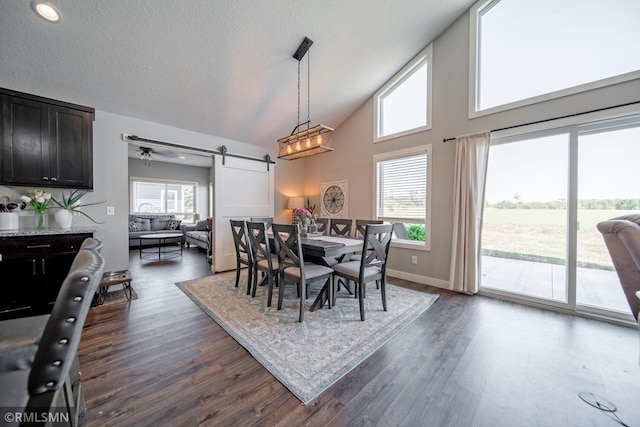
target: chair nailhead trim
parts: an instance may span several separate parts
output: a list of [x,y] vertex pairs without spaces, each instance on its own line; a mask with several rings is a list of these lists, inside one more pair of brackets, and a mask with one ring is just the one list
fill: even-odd
[[73,300],[76,302],[82,301],[82,297],[78,296],[76,298],[75,296]]
[[58,360],[56,362],[55,360],[52,364],[52,366],[60,366],[62,362]]
[[68,343],[68,339],[62,339],[59,341],[59,345],[60,344],[64,345]]
[[66,322],[69,323],[74,323],[76,319],[74,317],[70,317],[66,319]]
[[89,281],[89,277],[85,276],[84,276],[80,279],[82,282],[86,282]]
[[55,383],[51,381],[46,383],[46,387],[53,387]]

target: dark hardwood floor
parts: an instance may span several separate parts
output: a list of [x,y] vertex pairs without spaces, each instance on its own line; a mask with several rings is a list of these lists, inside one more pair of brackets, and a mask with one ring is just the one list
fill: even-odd
[[585,390],[602,396],[619,406],[616,414],[629,426],[640,426],[640,337],[637,330],[477,296],[472,297],[391,278],[389,282],[441,295],[437,302],[419,318],[306,407],[173,284],[211,274],[202,250],[190,247],[179,259],[159,262],[139,261],[137,250],[130,253],[131,271],[138,298],[90,309],[79,351],[87,409],[85,426],[192,426],[197,425],[230,426],[264,425],[313,426],[618,426],[612,415],[596,409],[579,400],[578,393]]

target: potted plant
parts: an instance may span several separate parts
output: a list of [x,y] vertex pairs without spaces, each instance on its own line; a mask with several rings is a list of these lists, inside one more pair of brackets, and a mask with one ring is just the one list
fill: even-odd
[[49,204],[52,198],[51,193],[40,190],[35,190],[32,194],[28,195],[21,196],[22,202],[31,204],[32,207],[36,213],[36,223],[35,225],[37,230],[41,230],[47,228],[47,220],[46,211],[50,208]]
[[70,194],[66,195],[64,188],[59,199],[51,198],[56,205],[54,208],[58,209],[54,215],[56,222],[60,228],[70,228],[73,220],[74,215],[80,214],[97,224],[102,224],[102,222],[95,221],[91,216],[81,210],[82,206],[83,207],[105,203],[105,201],[98,202],[81,205],[80,201],[89,191],[72,190]]

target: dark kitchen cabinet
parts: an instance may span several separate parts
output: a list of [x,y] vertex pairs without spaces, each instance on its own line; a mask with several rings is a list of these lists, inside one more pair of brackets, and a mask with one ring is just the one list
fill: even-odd
[[0,89],[2,99],[1,142],[1,167],[0,184],[11,186],[16,185],[84,189],[93,189],[93,163],[92,142],[94,109],[87,107],[62,102],[4,89]]
[[5,237],[0,238],[0,319],[5,319],[50,313],[60,288],[81,245],[85,238],[92,237],[92,233],[78,233],[76,234]]

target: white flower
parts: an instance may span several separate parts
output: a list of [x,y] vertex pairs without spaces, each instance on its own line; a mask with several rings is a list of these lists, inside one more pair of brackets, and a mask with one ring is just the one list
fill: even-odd
[[38,196],[38,194],[35,198],[35,201],[38,203],[43,203],[45,202],[45,198],[42,196]]
[[47,192],[42,194],[44,195],[43,196],[45,200],[50,200],[51,198],[51,193]]
[[25,195],[24,195],[20,197],[21,200],[26,203],[29,203],[33,200],[31,198]]

